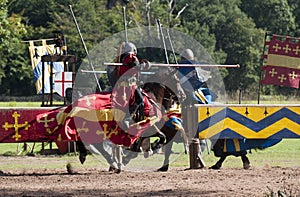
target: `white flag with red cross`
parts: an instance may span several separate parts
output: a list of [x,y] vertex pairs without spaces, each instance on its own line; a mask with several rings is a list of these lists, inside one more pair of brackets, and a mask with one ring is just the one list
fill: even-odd
[[60,96],[65,97],[66,89],[68,88],[72,88],[72,82],[73,84],[72,76],[72,72],[58,72],[55,76],[54,83],[56,92],[60,95]]

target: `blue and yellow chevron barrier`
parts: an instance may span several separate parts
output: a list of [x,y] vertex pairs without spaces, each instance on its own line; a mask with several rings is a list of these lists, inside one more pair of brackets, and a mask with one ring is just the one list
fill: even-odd
[[208,105],[195,105],[198,109],[198,134],[200,139],[204,139],[208,138],[213,139],[231,139],[235,138],[240,139],[271,139],[294,138],[300,138],[300,105],[273,105],[259,104],[253,105],[249,104],[227,105],[218,105],[210,104]]

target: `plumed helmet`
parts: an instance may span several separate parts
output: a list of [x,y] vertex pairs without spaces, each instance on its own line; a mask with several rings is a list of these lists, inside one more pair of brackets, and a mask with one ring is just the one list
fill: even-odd
[[123,49],[123,53],[132,53],[137,54],[137,50],[135,45],[134,44],[130,42],[126,42]]
[[185,49],[182,54],[181,56],[188,60],[194,60],[194,54],[192,50],[190,49]]

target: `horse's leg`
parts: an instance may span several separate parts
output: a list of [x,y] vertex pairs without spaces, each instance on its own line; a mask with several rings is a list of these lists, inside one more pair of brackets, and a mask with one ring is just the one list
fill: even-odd
[[130,161],[131,160],[137,157],[139,152],[140,152],[140,148],[143,141],[143,137],[138,138],[134,143],[133,143],[129,149],[127,148],[123,148],[123,151],[122,162],[125,167]]
[[112,151],[110,155],[105,149],[104,146],[105,145],[104,142],[100,142],[102,143],[93,144],[93,147],[102,155],[109,165],[110,167],[109,166],[109,171],[115,171],[118,167],[117,163],[112,156]]
[[242,156],[241,154],[241,158],[243,163],[243,168],[245,169],[249,169],[251,167],[250,162],[247,156],[245,155],[247,154],[243,154]]
[[161,130],[166,136],[166,140],[164,154],[164,159],[163,166],[157,170],[160,171],[168,171],[169,165],[169,159],[172,152],[172,148],[174,140],[176,137],[176,135],[180,135],[182,133],[177,132],[177,130],[176,129],[165,126],[163,126]]
[[179,130],[182,138],[183,138],[183,142],[184,146],[185,154],[188,154],[189,151],[188,138],[184,129],[185,128],[182,128]]
[[[122,148],[119,144],[118,146],[117,144],[116,149],[115,155],[118,166],[118,168],[121,172],[123,170],[124,166],[122,162]],[[119,172],[117,171],[116,171],[114,172]]]
[[225,155],[221,156],[221,157],[217,162],[217,163],[209,168],[210,169],[220,169],[222,166],[222,164],[225,160],[227,156]]
[[169,165],[169,159],[172,151],[170,150],[172,150],[173,140],[168,142],[167,142],[165,146],[164,157],[164,159],[163,166],[156,171],[168,171]]
[[[140,145],[144,153],[144,157],[147,158],[155,153],[154,152],[154,151],[158,151],[163,145],[164,144],[166,139],[166,135],[156,126],[158,125],[153,125],[144,133],[144,137],[142,137],[138,140],[140,140]],[[150,141],[150,137],[159,137],[159,139],[155,141],[155,142],[151,144]]]
[[130,150],[133,152],[140,152],[141,142],[142,144],[142,138],[141,137],[136,140],[134,142],[130,147]]
[[85,146],[82,141],[78,141],[76,142],[77,148],[79,151],[79,159],[82,165],[84,162],[85,162],[87,154],[87,150],[86,150]]
[[125,167],[130,161],[131,160],[137,157],[138,156],[138,152],[135,152],[125,148],[123,150],[122,162]]
[[122,159],[122,150],[121,146],[113,144],[112,147],[112,156],[115,160],[117,164],[117,168],[114,171],[114,172],[119,173],[121,172],[123,168]]
[[[155,142],[151,144],[151,148],[155,154],[156,153],[157,153],[160,148],[164,145],[165,141],[167,141],[167,138],[164,132],[159,129],[156,125],[153,125],[153,127],[156,132],[156,134],[152,136],[155,136],[159,138],[159,139],[155,141]],[[163,131],[163,128],[162,129]]]
[[147,158],[153,155],[153,152],[151,148],[150,137],[146,137],[148,138],[143,138],[142,141],[141,146],[144,153],[144,158]]

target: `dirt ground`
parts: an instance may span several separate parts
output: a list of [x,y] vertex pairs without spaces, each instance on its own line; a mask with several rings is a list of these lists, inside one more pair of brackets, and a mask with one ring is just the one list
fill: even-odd
[[[207,169],[187,170],[181,167],[170,168],[168,172],[138,172],[124,171],[119,174],[108,172],[107,168],[84,167],[76,168],[73,174],[69,174],[66,169],[41,169],[37,170],[29,169],[4,170],[0,171],[0,196],[270,196],[273,191],[278,195],[278,191],[287,194],[293,193],[293,196],[300,196],[300,167],[294,168],[266,167],[256,168],[252,167],[249,171],[239,168],[224,168],[220,170]],[[16,157],[7,163],[24,162],[38,163],[42,161],[37,156],[27,160],[21,157]],[[6,158],[0,158],[1,162]]]

